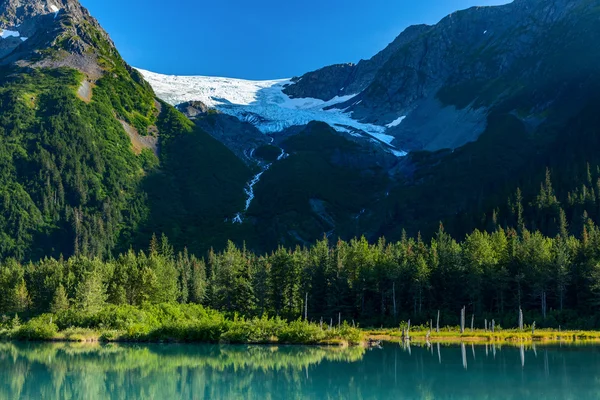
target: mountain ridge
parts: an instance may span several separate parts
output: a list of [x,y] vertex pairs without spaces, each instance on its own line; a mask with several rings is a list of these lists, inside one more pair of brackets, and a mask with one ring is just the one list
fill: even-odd
[[[456,236],[491,226],[515,226],[513,199],[517,191],[534,204],[547,166],[560,184],[559,207],[527,214],[528,225],[551,230],[560,206],[577,234],[583,210],[596,219],[598,213],[569,199],[585,163],[600,165],[593,149],[596,144],[594,109],[600,80],[597,20],[600,12],[592,0],[554,1],[520,0],[508,6],[477,8],[451,14],[435,26],[412,26],[372,59],[353,66],[336,66],[289,81],[265,83],[218,78],[160,77],[163,87],[128,65],[97,22],[74,0],[55,2],[8,0],[0,4],[2,36],[0,47],[11,51],[0,59],[0,177],[0,191],[8,194],[0,200],[0,256],[33,259],[47,255],[109,255],[118,249],[144,248],[153,235],[166,234],[177,246],[198,254],[225,246],[228,239],[257,251],[271,251],[281,243],[306,245],[323,236],[346,239],[362,235],[373,241],[383,236],[396,241],[406,232],[431,237],[441,222]],[[511,9],[522,13],[511,19]],[[187,118],[171,106],[178,105]]]

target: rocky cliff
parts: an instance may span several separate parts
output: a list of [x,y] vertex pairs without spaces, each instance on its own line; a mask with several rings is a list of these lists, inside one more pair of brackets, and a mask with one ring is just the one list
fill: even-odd
[[99,24],[77,0],[5,0],[0,3],[0,28],[3,33],[0,42],[0,65],[15,64],[22,66],[57,67],[73,67],[97,79],[102,73],[102,62],[113,63],[110,59],[118,54],[111,39]]
[[[592,66],[588,52],[596,52],[594,24],[600,13],[596,2],[588,0],[517,0],[504,6],[472,8],[451,14],[434,26],[417,26],[406,29],[390,46],[370,60],[351,65],[327,67],[294,79],[295,83],[286,89],[287,94],[298,97],[317,97],[325,99],[350,92],[361,94],[346,103],[337,104],[333,107],[344,109],[363,122],[384,126],[391,123],[392,127],[387,133],[396,137],[395,145],[406,150],[437,150],[445,148],[454,149],[477,139],[487,126],[487,118],[493,109],[510,98],[520,96],[534,85],[548,87],[554,79],[581,78],[580,72]],[[540,118],[559,96],[558,92],[550,93],[546,92],[520,110],[523,117],[531,120]],[[573,60],[562,59],[562,65],[558,64],[557,54],[570,55],[574,49],[582,49]],[[407,117],[400,123],[394,124],[400,117]]]

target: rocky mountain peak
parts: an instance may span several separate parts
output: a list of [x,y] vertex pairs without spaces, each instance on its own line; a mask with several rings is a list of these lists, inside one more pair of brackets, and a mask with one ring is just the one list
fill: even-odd
[[66,66],[76,68],[92,77],[97,77],[103,73],[98,64],[98,58],[117,54],[112,41],[100,25],[77,0],[2,0],[0,6],[0,65],[15,64],[22,66],[32,65],[46,67],[55,67]]

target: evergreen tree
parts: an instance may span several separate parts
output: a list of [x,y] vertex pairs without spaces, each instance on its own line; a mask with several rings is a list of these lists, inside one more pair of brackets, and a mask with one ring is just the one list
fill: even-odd
[[10,300],[11,304],[11,311],[18,313],[24,312],[28,310],[31,304],[31,301],[27,287],[24,279],[21,279],[13,290],[13,293]]
[[57,313],[69,309],[69,302],[66,291],[61,283],[60,283],[55,292],[52,302],[50,306],[50,312]]
[[102,277],[98,271],[94,269],[94,270],[87,272],[77,287],[76,291],[75,304],[82,310],[88,313],[94,314],[101,310],[107,300],[106,287],[102,280]]

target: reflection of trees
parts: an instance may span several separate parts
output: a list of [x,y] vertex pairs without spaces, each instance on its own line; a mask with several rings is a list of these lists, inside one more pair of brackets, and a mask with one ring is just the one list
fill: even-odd
[[[20,344],[0,343],[0,399],[220,399],[293,399],[297,398],[340,399],[371,399],[394,398],[428,400],[461,399],[476,400],[502,398],[506,400],[571,398],[584,399],[598,398],[600,351],[597,347],[523,347],[491,345],[485,346],[436,345],[432,347],[416,343],[409,349],[399,344],[386,344],[383,349],[292,347],[193,345],[112,345]],[[526,360],[524,369],[521,360],[524,352]],[[468,370],[462,365],[466,358]]]
[[[183,398],[234,398],[240,393],[245,393],[252,397],[260,397],[278,390],[273,384],[284,383],[288,389],[301,385],[310,367],[326,361],[351,362],[361,360],[365,349],[358,347],[349,348],[240,346],[150,345],[146,346],[47,344],[22,344],[0,343],[0,398],[52,398],[71,399],[88,398],[141,399],[157,399],[168,398],[175,392]],[[277,379],[260,379],[266,376]]]

